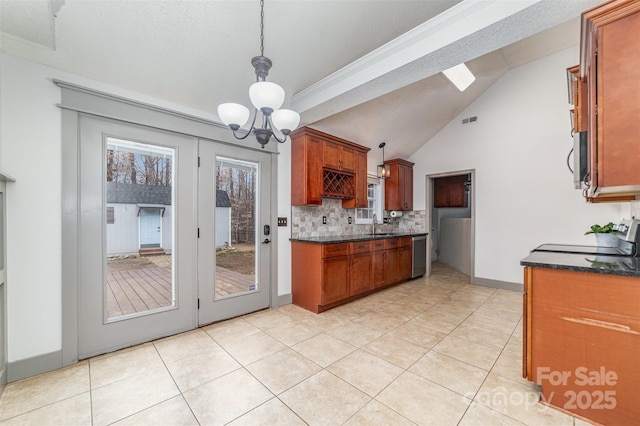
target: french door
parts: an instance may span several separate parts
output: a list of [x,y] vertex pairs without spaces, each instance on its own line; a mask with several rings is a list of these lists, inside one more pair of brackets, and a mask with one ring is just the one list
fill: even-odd
[[200,165],[199,169],[198,214],[199,237],[198,242],[198,287],[199,309],[198,322],[202,325],[270,307],[270,286],[269,282],[271,229],[269,229],[271,205],[270,191],[271,157],[269,153],[245,149],[201,139],[199,145]]
[[78,229],[78,356],[83,358],[195,328],[197,324],[196,271],[196,230],[197,138],[82,114],[80,118],[79,199],[80,219]]

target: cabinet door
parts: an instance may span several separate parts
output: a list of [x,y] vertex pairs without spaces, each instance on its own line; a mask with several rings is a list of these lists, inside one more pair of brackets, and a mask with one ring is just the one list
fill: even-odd
[[399,175],[399,168],[397,164],[393,163],[389,163],[390,167],[390,177],[384,181],[385,196],[384,203],[384,210],[401,210],[401,206],[400,193],[401,191]]
[[400,165],[400,179],[401,203],[402,210],[409,211],[413,210],[413,168],[405,165]]
[[292,148],[291,185],[291,191],[292,205],[322,205],[322,200],[321,194],[323,178],[322,173],[322,140],[304,135],[298,135],[291,139]]
[[386,162],[390,167],[390,178],[385,180],[385,210],[402,210],[407,211],[413,209],[413,163],[400,159],[394,159]]
[[385,274],[385,258],[386,250],[379,250],[371,253],[371,287],[376,288],[385,285],[386,281]]
[[386,284],[394,283],[400,281],[401,277],[400,270],[400,263],[399,248],[395,248],[386,250],[385,267],[385,272]]
[[597,177],[598,187],[640,186],[640,175],[637,170],[640,159],[640,151],[638,147],[638,136],[640,132],[640,87],[638,81],[640,62],[640,12],[635,13],[602,26],[598,28],[597,73],[597,162],[598,166]]
[[466,207],[466,191],[465,184],[467,177],[466,175],[456,175],[458,176],[453,176],[438,178],[434,179],[434,207],[437,208],[462,207]]
[[356,191],[354,199],[344,199],[342,202],[342,208],[368,208],[367,189],[367,156],[365,152],[358,151],[355,153],[356,163],[355,175]]
[[349,289],[352,296],[368,290],[371,288],[371,282],[370,278],[371,274],[371,256],[369,252],[364,253],[354,254],[350,256]]
[[327,258],[322,261],[323,267],[323,271],[321,297],[321,304],[325,305],[342,300],[349,296],[349,256],[339,256],[337,257]]
[[403,247],[398,250],[399,262],[399,280],[406,280],[411,277],[412,257],[411,247]]
[[435,178],[433,182],[434,184],[433,200],[434,204],[434,208],[444,208],[449,207],[449,194],[447,182],[446,178]]
[[346,147],[342,146],[340,152],[340,166],[343,171],[355,172],[356,168],[356,154],[353,148]]
[[574,106],[570,113],[572,118],[571,122],[573,132],[582,132],[588,130],[587,115],[587,86],[586,79],[580,77],[580,66],[576,65],[567,69],[567,79],[569,95],[569,103]]
[[459,176],[454,176],[450,177],[449,188],[449,207],[466,207],[465,185],[466,179],[466,175],[461,175]]
[[323,141],[322,150],[323,166],[327,168],[332,168],[340,171],[341,152],[341,146],[333,142]]

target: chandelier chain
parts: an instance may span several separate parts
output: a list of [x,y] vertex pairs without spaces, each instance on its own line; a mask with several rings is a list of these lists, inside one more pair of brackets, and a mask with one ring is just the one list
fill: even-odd
[[260,0],[261,9],[260,22],[260,55],[264,57],[264,0]]

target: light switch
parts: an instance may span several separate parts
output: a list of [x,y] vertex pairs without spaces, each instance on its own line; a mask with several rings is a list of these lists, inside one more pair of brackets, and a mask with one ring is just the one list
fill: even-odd
[[278,217],[277,220],[277,226],[280,227],[286,227],[287,225],[287,217]]

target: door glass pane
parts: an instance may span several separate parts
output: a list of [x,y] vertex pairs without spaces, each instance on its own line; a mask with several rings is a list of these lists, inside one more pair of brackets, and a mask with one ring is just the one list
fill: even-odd
[[106,264],[105,309],[109,320],[174,307],[176,302],[173,272],[173,201],[174,149],[107,137],[105,178],[106,190]]
[[220,157],[216,157],[216,189],[214,221],[215,225],[216,264],[215,281],[215,299],[219,299],[251,292],[258,291],[258,283],[256,279],[257,251],[256,225],[257,211],[257,163]]

